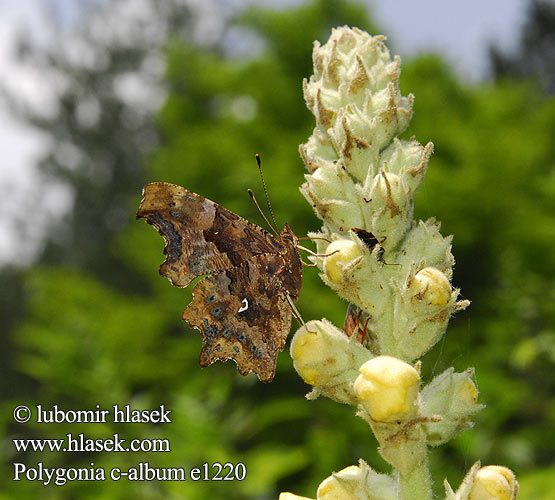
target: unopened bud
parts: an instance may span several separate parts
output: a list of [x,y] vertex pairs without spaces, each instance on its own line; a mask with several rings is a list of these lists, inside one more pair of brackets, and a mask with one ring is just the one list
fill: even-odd
[[325,479],[319,486],[317,492],[317,500],[356,500],[359,498],[356,494],[356,489],[361,489],[362,483],[362,478],[360,476],[358,467],[353,465],[348,467],[337,473]]
[[478,470],[474,477],[474,482],[468,500],[512,500],[516,499],[519,486],[514,474],[510,469],[502,466],[485,466]]
[[356,500],[373,498],[378,499],[386,499],[395,497],[395,483],[392,477],[384,474],[378,474],[361,459],[358,466],[353,465],[345,468],[337,473],[333,474],[322,482],[318,488],[317,493],[317,500]]
[[435,378],[421,390],[420,401],[421,411],[424,416],[432,418],[439,415],[441,420],[433,419],[427,426],[428,443],[435,446],[447,442],[462,431],[471,427],[470,417],[481,409],[483,405],[478,404],[478,392],[472,380],[474,370],[470,369],[462,373],[455,373],[452,367]]
[[324,259],[324,270],[326,275],[333,284],[340,285],[344,280],[346,268],[357,259],[362,257],[362,252],[360,246],[355,242],[349,239],[341,239],[332,242],[326,249],[326,256]]
[[354,390],[358,400],[373,420],[381,422],[390,422],[407,419],[414,413],[420,379],[418,372],[410,365],[399,359],[389,356],[378,356],[364,363],[360,368],[360,374],[355,382]]
[[307,497],[300,496],[289,492],[282,492],[281,494],[280,492],[279,500],[314,500]]
[[448,279],[445,274],[438,269],[433,267],[427,267],[416,273],[412,286],[415,291],[414,297],[427,303],[427,304],[440,306],[442,307],[447,305],[451,298],[452,289]]
[[323,394],[339,402],[356,405],[357,401],[353,392],[352,384],[358,375],[358,368],[371,356],[370,352],[354,339],[349,339],[346,334],[327,321],[309,321],[295,333],[291,343],[291,354],[296,370],[306,383],[315,386],[316,394]]

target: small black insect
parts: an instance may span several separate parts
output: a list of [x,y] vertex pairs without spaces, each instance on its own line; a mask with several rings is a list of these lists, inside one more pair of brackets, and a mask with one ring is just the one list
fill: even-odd
[[381,241],[371,232],[364,229],[358,228],[352,228],[352,230],[356,235],[366,246],[371,253],[378,244],[379,248],[377,254],[377,260],[385,264],[385,262],[383,259],[383,255],[385,251],[381,245],[386,239],[385,235]]

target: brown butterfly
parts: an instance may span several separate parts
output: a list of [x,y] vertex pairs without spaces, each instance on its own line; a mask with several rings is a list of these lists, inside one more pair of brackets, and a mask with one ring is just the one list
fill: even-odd
[[297,248],[298,239],[288,225],[275,237],[257,225],[253,224],[213,202],[178,185],[159,182],[145,185],[137,218],[144,218],[164,237],[166,258],[159,270],[160,274],[167,277],[174,286],[185,287],[196,277],[208,275],[196,284],[193,290],[193,300],[183,312],[183,319],[202,332],[203,344],[200,356],[200,365],[204,367],[218,360],[233,359],[237,364],[239,373],[246,376],[251,370],[264,382],[270,382],[274,378],[277,355],[284,347],[291,325],[293,302],[298,299],[302,281],[302,264]]

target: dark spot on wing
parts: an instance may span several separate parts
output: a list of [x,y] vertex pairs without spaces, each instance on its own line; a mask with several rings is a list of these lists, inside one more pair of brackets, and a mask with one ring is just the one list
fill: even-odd
[[253,355],[258,358],[260,358],[262,357],[262,353],[260,349],[255,345],[253,343],[250,350]]
[[222,315],[223,311],[222,307],[218,305],[217,305],[210,310],[210,314],[215,318],[219,318]]
[[[216,337],[217,337],[218,333],[218,328],[216,324],[212,324],[207,327],[205,325],[205,327],[204,331],[207,342],[213,342]],[[205,319],[205,323],[206,325],[206,321]]]
[[234,332],[231,328],[227,327],[222,331],[222,333],[221,334],[223,338],[227,338],[231,336]]
[[[170,216],[175,219],[179,219],[182,218],[182,214],[178,211],[176,211],[172,210],[171,212],[170,210]],[[185,222],[183,221],[180,222],[184,225],[185,225]]]

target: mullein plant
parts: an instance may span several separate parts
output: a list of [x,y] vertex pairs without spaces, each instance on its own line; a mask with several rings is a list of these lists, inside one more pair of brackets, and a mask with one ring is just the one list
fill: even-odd
[[[413,96],[402,96],[399,89],[400,57],[391,58],[381,35],[373,37],[359,29],[335,28],[325,46],[315,42],[313,54],[314,74],[304,82],[304,97],[317,122],[310,140],[299,149],[309,173],[300,189],[324,224],[320,231],[308,234],[317,245],[317,253],[310,258],[320,268],[322,280],[350,304],[342,330],[325,319],[310,321],[297,330],[290,347],[296,371],[313,388],[307,399],[323,396],[354,406],[376,436],[380,455],[393,467],[390,475],[376,472],[362,460],[328,477],[318,486],[317,500],[429,500],[433,495],[427,456],[428,447],[441,445],[472,425],[470,419],[481,407],[471,368],[459,374],[451,368],[424,385],[420,377],[421,357],[442,337],[452,314],[469,306],[468,300],[457,300],[460,291],[451,285],[453,262],[450,237],[442,237],[436,220],[413,221],[413,197],[424,178],[433,145],[397,138],[406,130],[412,114]],[[446,500],[515,499],[519,487],[511,470],[500,466],[481,467],[479,462],[472,467],[456,491],[445,481]],[[304,498],[292,493],[281,493],[280,500],[298,500]]]

